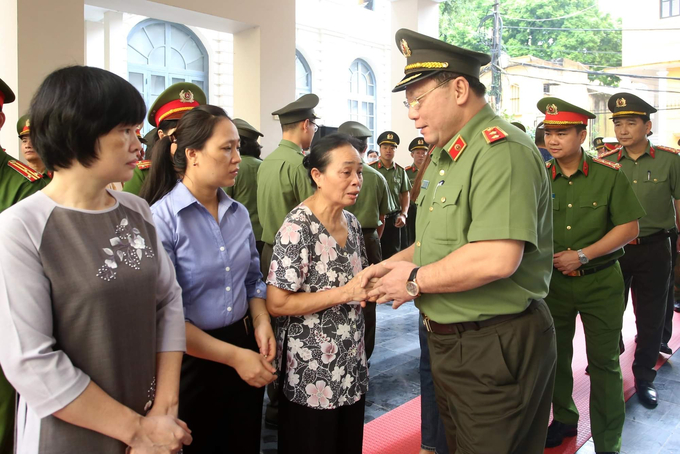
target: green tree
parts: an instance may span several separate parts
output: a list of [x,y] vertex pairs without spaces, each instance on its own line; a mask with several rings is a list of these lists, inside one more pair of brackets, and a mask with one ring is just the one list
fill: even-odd
[[[567,0],[500,0],[500,9],[503,22],[503,50],[511,57],[530,55],[547,60],[566,58],[591,66],[593,70],[600,70],[606,67],[616,67],[621,65],[621,31],[574,31],[553,29],[616,29],[621,28],[620,20],[616,21],[608,14],[602,13],[597,6],[597,0],[585,0],[578,2]],[[490,49],[492,20],[487,20],[482,23],[482,19],[493,12],[493,0],[447,0],[440,5],[440,36],[445,42],[487,53]],[[590,80],[597,79],[608,85],[615,85],[618,81],[618,77],[589,75]],[[543,21],[528,21],[520,19],[554,19]],[[582,11],[580,14],[570,15]]]

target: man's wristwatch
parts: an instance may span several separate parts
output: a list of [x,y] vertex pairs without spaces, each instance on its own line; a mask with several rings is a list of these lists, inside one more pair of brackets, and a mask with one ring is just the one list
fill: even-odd
[[583,253],[582,249],[578,249],[577,252],[579,259],[580,263],[585,265],[586,264],[590,261],[589,260],[587,256]]
[[416,281],[416,276],[418,271],[420,267],[415,267],[412,271],[406,284],[406,290],[409,295],[414,298],[420,296],[420,289],[418,284]]

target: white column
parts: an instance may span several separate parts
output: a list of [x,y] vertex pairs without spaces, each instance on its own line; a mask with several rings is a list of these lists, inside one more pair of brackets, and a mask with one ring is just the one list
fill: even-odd
[[104,69],[112,72],[122,77],[127,80],[127,37],[124,30],[123,13],[115,11],[108,11],[104,13],[104,54],[105,64]]

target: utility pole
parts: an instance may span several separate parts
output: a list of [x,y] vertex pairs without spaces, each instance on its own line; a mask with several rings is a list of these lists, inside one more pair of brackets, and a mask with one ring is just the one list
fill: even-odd
[[495,108],[497,113],[501,113],[502,95],[501,65],[502,42],[502,21],[499,10],[499,6],[500,0],[495,0],[493,14],[493,31],[491,60],[492,80],[491,96],[494,98]]
[[502,41],[502,30],[503,24],[499,9],[500,5],[500,0],[494,0],[493,13],[486,15],[480,22],[479,28],[481,29],[484,23],[488,20],[492,20],[491,55],[491,63],[492,83],[489,95],[497,113],[501,113],[502,93],[501,67]]

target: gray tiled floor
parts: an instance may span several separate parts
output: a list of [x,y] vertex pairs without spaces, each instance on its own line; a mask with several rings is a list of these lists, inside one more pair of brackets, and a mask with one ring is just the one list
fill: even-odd
[[[377,312],[377,322],[376,345],[370,366],[370,385],[366,403],[365,422],[370,421],[418,396],[420,391],[418,372],[418,360],[420,352],[418,340],[418,312],[413,304],[409,303],[396,310],[387,305],[379,306]],[[658,389],[660,402],[656,410],[649,410],[643,407],[634,395],[627,403],[626,408],[627,414],[623,433],[622,454],[680,454],[680,366],[674,366],[672,357],[660,370],[655,383]],[[263,454],[276,454],[276,431],[263,428]],[[594,444],[590,440],[576,454],[594,454]]]

